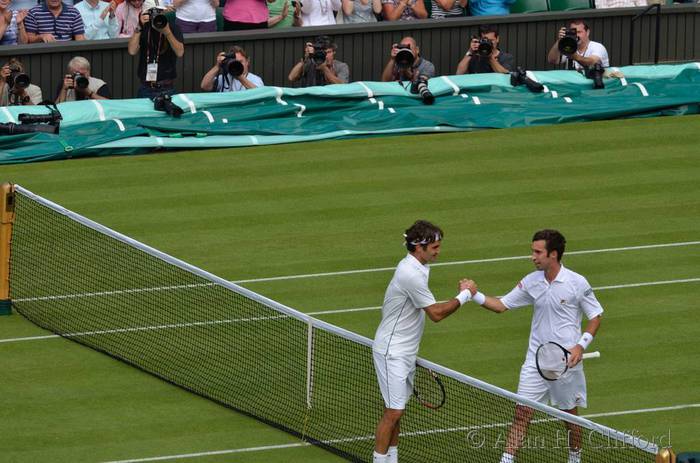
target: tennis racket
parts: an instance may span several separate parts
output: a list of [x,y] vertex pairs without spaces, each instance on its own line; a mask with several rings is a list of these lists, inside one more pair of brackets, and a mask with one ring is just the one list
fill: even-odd
[[429,409],[436,410],[440,408],[445,404],[446,398],[445,388],[439,376],[432,370],[420,367],[417,367],[414,381],[413,390],[414,396],[418,402]]
[[[556,342],[547,342],[538,347],[535,358],[538,372],[543,379],[550,381],[555,381],[561,377],[568,369],[568,358],[572,353]],[[584,359],[599,358],[601,353],[597,351],[596,352],[584,353],[582,357]]]

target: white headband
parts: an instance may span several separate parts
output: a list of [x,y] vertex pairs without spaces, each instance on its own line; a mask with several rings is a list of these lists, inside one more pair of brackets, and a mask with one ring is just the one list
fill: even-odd
[[[409,243],[414,246],[419,245],[424,245],[441,240],[441,235],[438,233],[436,233],[433,241],[430,241],[426,238],[422,239],[421,241],[415,240],[411,242]],[[403,234],[404,238],[408,238],[406,234]]]

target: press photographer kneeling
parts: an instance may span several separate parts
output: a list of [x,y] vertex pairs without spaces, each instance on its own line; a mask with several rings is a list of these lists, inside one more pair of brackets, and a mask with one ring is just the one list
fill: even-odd
[[24,68],[22,64],[19,60],[13,58],[0,69],[0,106],[32,105],[36,105],[40,104],[43,98],[41,89],[37,86],[31,83],[29,75],[24,72]]
[[76,56],[68,64],[67,71],[55,102],[58,103],[69,101],[77,101],[89,99],[110,99],[110,94],[109,89],[106,83],[102,80],[91,76],[91,69],[89,61],[85,57]]
[[551,48],[548,54],[548,61],[552,64],[565,64],[567,69],[583,72],[587,77],[593,79],[595,88],[603,88],[602,77],[605,68],[609,67],[609,60],[606,48],[600,43],[590,40],[590,28],[584,20],[572,20],[558,31],[557,40]]
[[255,88],[264,86],[262,79],[249,71],[250,61],[244,49],[238,46],[234,46],[227,52],[221,52],[217,55],[216,62],[212,68],[204,75],[200,85],[202,90],[220,92],[232,92]]
[[479,29],[479,36],[473,36],[470,42],[469,49],[458,65],[456,75],[479,73],[509,73],[513,68],[514,59],[512,55],[499,49],[499,36],[497,28],[493,25],[482,25]]
[[404,83],[408,83],[410,92],[421,96],[424,104],[433,104],[435,98],[428,88],[428,80],[435,75],[435,69],[433,64],[426,60],[420,57],[418,48],[414,39],[410,37],[406,37],[398,44],[393,44],[389,61],[385,67],[381,80],[388,81],[394,80],[406,88]]
[[318,85],[337,84],[348,83],[349,79],[349,68],[347,64],[334,59],[338,48],[328,36],[317,36],[313,43],[309,42],[305,43],[304,56],[291,70],[288,77],[289,81],[294,82],[299,81],[301,87],[306,87]]
[[160,94],[175,94],[174,82],[176,77],[176,68],[177,58],[184,56],[184,42],[182,34],[177,24],[169,22],[162,9],[158,8],[152,8],[140,14],[140,27],[136,29],[128,44],[128,53],[133,56],[139,53],[138,77],[142,83],[136,95],[140,98],[154,98]]

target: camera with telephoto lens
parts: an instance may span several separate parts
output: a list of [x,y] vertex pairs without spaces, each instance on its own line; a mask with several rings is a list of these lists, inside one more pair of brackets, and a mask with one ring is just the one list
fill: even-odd
[[10,75],[6,78],[6,82],[9,88],[26,89],[30,85],[31,81],[29,75],[20,71],[15,69],[11,71]]
[[317,66],[323,64],[326,60],[326,54],[327,56],[326,50],[329,45],[326,41],[317,40],[312,46],[314,50],[312,54],[310,55],[312,60]]
[[569,29],[566,29],[564,37],[561,38],[558,43],[558,49],[560,53],[564,55],[569,56],[575,53],[578,47],[579,40],[578,38],[577,31],[574,27]]
[[416,58],[415,53],[411,48],[410,45],[398,44],[396,48],[398,50],[395,56],[395,61],[396,65],[400,68],[407,68],[411,67],[414,63]]
[[50,111],[50,114],[36,114],[22,113],[17,116],[21,124],[9,123],[0,123],[0,135],[11,135],[31,133],[42,132],[47,133],[58,134],[59,130],[59,125],[62,117],[59,111],[47,106]]
[[153,7],[146,11],[146,13],[149,17],[149,20],[152,27],[158,30],[162,30],[166,26],[168,22],[167,17],[163,13],[164,9]]
[[601,63],[597,62],[586,70],[585,75],[587,78],[592,79],[594,83],[593,88],[596,89],[601,89],[605,88],[603,77],[605,70]]
[[418,79],[413,82],[410,89],[411,93],[420,95],[424,104],[429,105],[433,105],[435,98],[428,88],[428,77],[421,75]]
[[84,75],[79,72],[77,72],[72,75],[73,84],[73,88],[80,90],[84,90],[88,88],[89,84],[89,79]]
[[235,53],[226,53],[223,60],[220,65],[223,72],[231,75],[232,77],[237,78],[242,75],[244,71],[244,64],[236,59]]
[[476,52],[478,56],[486,58],[486,57],[490,57],[493,51],[493,44],[490,39],[484,38],[479,39],[479,38],[475,37],[479,42],[479,44]]
[[173,103],[172,103],[170,95],[164,93],[159,95],[153,99],[154,105],[154,110],[162,111],[169,115],[173,117],[178,118],[183,114],[183,109]]
[[527,76],[527,71],[518,66],[517,70],[510,73],[510,81],[512,86],[517,86],[524,85],[531,91],[535,93],[540,93],[544,90],[544,86],[540,83],[535,81]]

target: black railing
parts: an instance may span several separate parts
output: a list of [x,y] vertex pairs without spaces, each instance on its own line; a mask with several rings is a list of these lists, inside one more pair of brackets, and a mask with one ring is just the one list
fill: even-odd
[[630,31],[629,65],[635,64],[633,60],[635,31],[634,28],[635,22],[647,14],[653,9],[656,9],[655,46],[654,44],[654,65],[658,64],[659,60],[660,31],[661,17],[661,4],[653,4],[648,6],[645,10],[631,18]]

